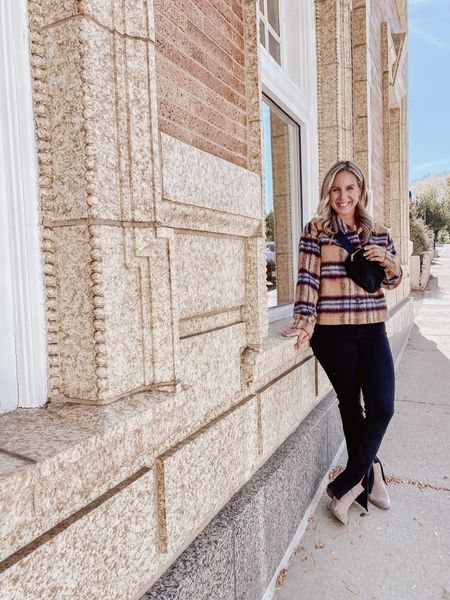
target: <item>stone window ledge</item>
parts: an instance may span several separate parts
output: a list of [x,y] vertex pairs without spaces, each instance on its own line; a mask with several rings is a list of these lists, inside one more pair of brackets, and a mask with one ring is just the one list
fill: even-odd
[[18,409],[0,416],[0,507],[2,514],[0,525],[0,561],[5,558],[133,474],[142,467],[153,465],[155,457],[183,439],[198,427],[186,388],[177,394],[153,393],[144,392],[105,406],[80,405],[68,403],[52,403],[45,408],[29,409]]
[[[0,504],[3,516],[0,526],[0,561],[135,473],[139,468],[152,466],[156,458],[205,424],[205,415],[196,414],[189,389],[184,386],[178,394],[142,392],[108,405],[98,406],[54,402],[44,408],[20,409],[0,416]],[[281,332],[292,324],[290,318],[276,321],[270,324],[268,336],[260,352],[249,352],[243,359],[243,397],[256,393],[296,366],[314,357],[308,344],[300,351],[294,350],[294,339],[281,336]],[[217,406],[217,414],[207,415],[208,421],[230,407]],[[240,399],[232,398],[233,404]]]
[[281,335],[281,332],[289,328],[292,323],[292,317],[281,319],[269,323],[269,329],[268,336],[259,352],[249,350],[247,354],[243,359],[243,378],[247,385],[250,392],[257,393],[259,389],[267,385],[294,367],[310,359],[315,360],[311,349],[309,343],[305,343],[303,347],[299,350],[294,349],[295,338],[288,338]]

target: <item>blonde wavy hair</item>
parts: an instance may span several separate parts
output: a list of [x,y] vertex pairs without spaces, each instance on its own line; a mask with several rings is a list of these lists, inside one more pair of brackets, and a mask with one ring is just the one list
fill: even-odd
[[355,207],[355,216],[357,225],[362,227],[364,241],[367,242],[373,229],[374,223],[373,219],[367,210],[368,202],[368,197],[365,177],[363,172],[356,164],[351,161],[339,161],[332,166],[325,175],[322,185],[319,205],[317,211],[317,215],[322,231],[331,237],[338,233],[337,215],[330,203],[330,193],[335,177],[339,172],[344,171],[354,174],[361,188],[361,192],[359,200]]

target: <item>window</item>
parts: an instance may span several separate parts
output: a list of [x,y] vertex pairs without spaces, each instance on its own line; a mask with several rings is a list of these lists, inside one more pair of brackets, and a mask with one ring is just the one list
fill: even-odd
[[280,31],[279,4],[278,0],[259,0],[260,39],[262,45],[276,61],[281,66],[281,54],[280,50],[281,46],[280,37]]
[[302,226],[301,217],[300,176],[300,127],[265,96],[263,102],[264,171],[265,183],[265,218],[267,285],[269,308],[291,304],[294,300],[297,271],[297,245]]
[[27,0],[5,0],[0,3],[0,119],[0,360],[0,413],[20,407],[40,406],[47,399],[47,386],[45,330],[38,205],[38,193],[33,119],[28,37]]

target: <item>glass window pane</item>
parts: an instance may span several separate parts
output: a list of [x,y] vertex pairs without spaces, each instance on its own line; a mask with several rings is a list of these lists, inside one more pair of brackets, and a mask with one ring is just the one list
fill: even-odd
[[265,25],[263,21],[261,19],[260,21],[260,42],[265,48]]
[[267,0],[268,4],[267,6],[268,10],[268,22],[278,35],[280,35],[279,14],[279,5],[278,0]]
[[273,36],[269,30],[268,37],[269,35],[269,52],[271,56],[275,59],[278,64],[281,64],[280,55],[280,45]]
[[293,203],[299,203],[299,189],[298,182],[300,169],[299,158],[299,127],[280,111],[267,102],[263,102],[264,179],[265,185],[265,226],[266,248],[266,283],[268,295],[268,307],[294,302],[295,281],[294,266],[294,249],[293,242],[298,233],[293,231]]

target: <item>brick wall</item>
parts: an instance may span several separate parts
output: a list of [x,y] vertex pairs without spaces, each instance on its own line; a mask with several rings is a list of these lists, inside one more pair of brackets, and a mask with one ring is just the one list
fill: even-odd
[[197,0],[191,3],[180,0],[155,0],[156,61],[159,129],[196,147],[244,167],[248,167],[247,148],[247,117],[245,47],[242,2],[234,0]]

